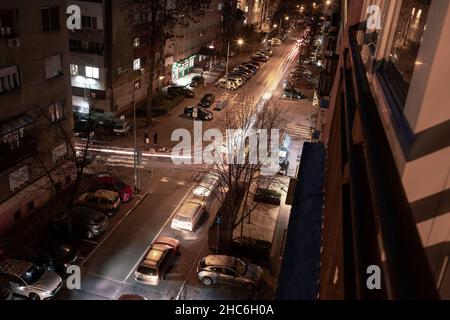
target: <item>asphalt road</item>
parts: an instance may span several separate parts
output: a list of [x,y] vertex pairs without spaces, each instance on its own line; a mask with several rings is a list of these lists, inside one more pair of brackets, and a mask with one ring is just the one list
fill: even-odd
[[[97,247],[83,262],[83,276],[80,290],[62,290],[57,298],[62,299],[117,299],[121,294],[136,293],[148,299],[241,299],[255,296],[244,290],[225,287],[202,288],[196,277],[196,264],[203,255],[208,254],[207,241],[207,231],[214,213],[207,216],[198,230],[193,233],[173,230],[170,226],[171,217],[177,209],[190,195],[191,188],[206,167],[180,166],[172,164],[169,158],[159,158],[149,157],[144,163],[147,170],[152,169],[152,177],[143,174],[143,179],[151,179],[146,182],[148,195],[139,204]],[[280,86],[281,81],[288,72],[291,65],[294,61],[298,50],[293,40],[274,49],[274,56],[255,76],[236,92],[231,93],[237,100],[241,96],[262,98],[266,101],[279,98]],[[173,262],[172,267],[158,286],[147,286],[134,281],[134,271],[149,245],[158,235],[171,236],[181,241],[181,253]],[[192,128],[192,121],[175,114],[162,120],[168,131],[181,127]],[[115,166],[129,166],[131,155],[115,155]],[[224,91],[213,87],[209,87],[204,90],[220,95]],[[204,129],[211,127],[221,119],[219,115],[214,120],[205,124]],[[132,139],[127,136],[128,147],[132,148]],[[178,106],[176,111],[180,111],[185,106]],[[270,298],[262,295],[255,298]],[[110,154],[105,158],[114,159]]]

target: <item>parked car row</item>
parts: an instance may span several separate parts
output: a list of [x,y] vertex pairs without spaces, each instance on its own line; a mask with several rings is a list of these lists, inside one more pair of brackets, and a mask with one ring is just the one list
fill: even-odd
[[78,264],[81,258],[78,248],[82,241],[99,237],[106,231],[108,224],[108,217],[115,213],[122,201],[126,202],[133,198],[134,190],[119,179],[106,173],[101,173],[93,176],[89,184],[90,192],[82,194],[74,203],[74,207],[50,219],[48,226],[50,231],[47,236],[33,244],[21,250],[10,253],[0,261],[0,289],[6,297],[8,289],[13,293],[29,299],[36,300],[51,299],[61,288],[69,266]]
[[220,79],[215,83],[216,87],[225,89],[233,91],[238,89],[254,76],[263,64],[267,62],[273,54],[272,49],[262,49],[254,54],[251,58],[251,60],[243,63],[237,66],[230,72],[224,77]]

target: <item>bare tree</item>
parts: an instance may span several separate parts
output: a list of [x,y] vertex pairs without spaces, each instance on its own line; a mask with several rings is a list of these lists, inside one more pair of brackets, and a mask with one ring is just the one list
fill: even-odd
[[[220,238],[217,244],[221,250],[225,251],[229,250],[233,237],[234,230],[239,226],[243,226],[244,219],[250,219],[252,213],[256,210],[258,203],[253,200],[258,188],[266,191],[280,185],[280,181],[277,175],[278,168],[278,151],[276,155],[271,154],[273,139],[279,138],[279,134],[272,137],[271,132],[275,130],[283,131],[284,119],[282,114],[275,104],[265,102],[261,100],[256,102],[252,99],[244,99],[231,105],[225,112],[222,119],[218,121],[221,130],[227,141],[221,145],[217,143],[212,143],[206,147],[214,157],[214,165],[210,172],[218,182],[208,190],[220,205],[218,215],[221,221],[220,228],[220,236],[216,236],[217,229],[212,231],[213,238]],[[277,167],[267,174],[269,164],[264,154],[265,153],[269,156],[275,156]],[[215,242],[210,239],[210,244]]]
[[147,57],[149,76],[147,109],[146,126],[152,124],[152,108],[153,80],[159,73],[163,63],[161,56],[166,39],[177,37],[176,32],[176,26],[186,27],[191,23],[197,22],[199,17],[205,14],[205,10],[209,7],[211,0],[124,0],[124,8],[128,20],[132,26],[132,38],[138,38],[141,46],[144,50]]

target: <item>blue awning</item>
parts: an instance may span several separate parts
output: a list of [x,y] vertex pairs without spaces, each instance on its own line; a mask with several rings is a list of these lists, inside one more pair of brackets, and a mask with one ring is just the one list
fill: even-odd
[[325,160],[325,149],[323,144],[305,142],[303,149],[293,205],[291,211],[281,269],[278,281],[276,299],[283,300],[315,300],[318,292],[318,283],[320,271],[320,255],[322,224],[323,192]]

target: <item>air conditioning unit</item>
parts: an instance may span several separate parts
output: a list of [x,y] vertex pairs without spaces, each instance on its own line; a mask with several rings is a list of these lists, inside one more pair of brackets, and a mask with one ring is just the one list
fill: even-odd
[[11,38],[13,39],[8,39],[8,47],[20,47],[20,42],[19,38]]

